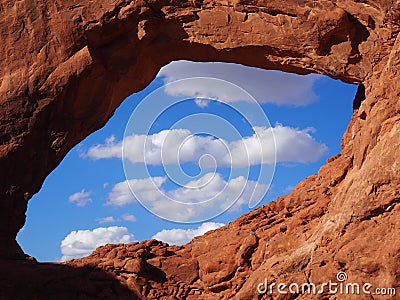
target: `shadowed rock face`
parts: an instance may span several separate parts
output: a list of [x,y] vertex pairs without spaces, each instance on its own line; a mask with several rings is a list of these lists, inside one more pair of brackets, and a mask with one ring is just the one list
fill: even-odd
[[[277,282],[320,283],[335,279],[338,271],[345,271],[352,282],[368,282],[376,286],[400,288],[400,138],[400,3],[395,1],[353,1],[349,0],[315,1],[295,0],[277,1],[155,1],[88,1],[0,0],[0,33],[2,44],[0,60],[0,257],[4,259],[20,258],[24,255],[15,241],[15,236],[24,223],[27,202],[39,189],[44,179],[57,165],[71,148],[93,131],[103,126],[126,96],[143,88],[151,81],[162,66],[173,60],[224,61],[303,74],[317,72],[351,83],[360,83],[363,87],[355,100],[353,117],[342,140],[342,153],[328,160],[318,173],[305,179],[289,194],[181,247],[172,247],[155,241],[100,247],[89,257],[50,267],[32,262],[15,262],[14,269],[3,259],[2,264],[15,273],[1,280],[4,298],[21,297],[25,287],[30,298],[56,297],[117,297],[185,299],[214,299],[219,298],[258,299],[257,284],[266,278]],[[85,278],[90,270],[105,274],[100,289],[97,284],[75,289],[81,283],[78,274]],[[278,299],[329,298],[329,295],[276,295]],[[66,279],[64,270],[72,267],[78,271]],[[12,290],[18,280],[28,284]],[[114,277],[118,280],[122,291],[115,287]],[[371,299],[359,294],[356,299]]]

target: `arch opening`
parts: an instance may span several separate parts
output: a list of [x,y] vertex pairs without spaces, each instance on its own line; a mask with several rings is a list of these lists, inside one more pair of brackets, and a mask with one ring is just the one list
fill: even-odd
[[[270,121],[258,134],[264,137],[268,129],[274,131],[277,150],[275,174],[266,194],[256,206],[265,204],[291,191],[298,182],[307,176],[317,173],[327,158],[340,152],[340,140],[352,114],[351,104],[358,87],[318,75],[298,75],[276,71],[269,71],[226,63],[196,63],[188,61],[178,61],[165,66],[154,81],[144,90],[127,98],[104,128],[91,135],[70,151],[58,168],[47,178],[42,189],[29,203],[27,222],[19,234],[18,240],[25,251],[43,261],[63,260],[88,254],[97,246],[107,243],[116,243],[155,238],[175,244],[184,244],[194,236],[219,227],[250,211],[247,199],[238,198],[234,205],[225,207],[212,218],[194,219],[201,212],[194,209],[182,214],[148,188],[148,182],[144,179],[156,179],[168,175],[163,166],[176,173],[176,165],[180,166],[182,172],[193,176],[192,180],[179,178],[185,183],[201,182],[206,179],[211,167],[200,160],[206,153],[195,151],[205,145],[209,148],[216,147],[212,155],[220,165],[213,173],[219,175],[210,179],[216,189],[221,185],[228,187],[229,192],[223,196],[228,199],[243,173],[243,167],[248,167],[246,182],[253,182],[262,162],[240,162],[242,157],[236,156],[237,165],[228,171],[219,147],[215,142],[220,139],[226,142],[229,152],[237,153],[238,138],[230,133],[212,137],[212,128],[224,126],[213,118],[204,117],[216,116],[229,121],[241,136],[240,140],[250,140],[256,131],[243,116],[249,104],[228,87],[218,86],[220,93],[206,93],[214,89],[210,84],[165,86],[169,82],[195,76],[225,79],[246,90],[254,97]],[[162,131],[168,133],[172,141],[168,147],[173,148],[174,143],[183,145],[183,163],[175,162],[172,153],[164,153],[161,162],[149,156],[147,174],[138,172],[131,174],[132,178],[127,178],[121,163],[121,148],[124,137],[138,140],[143,133],[131,132],[124,136],[125,126],[131,114],[144,98],[158,88],[163,89],[158,97],[173,97],[178,95],[184,100],[162,112],[152,123],[147,135],[154,147],[148,151],[161,151],[154,146]],[[188,191],[180,189],[180,185],[168,178],[158,186],[165,195],[182,199],[203,199],[204,190],[187,198]],[[134,198],[126,184],[126,180],[136,180],[132,185],[140,187],[139,193],[156,200],[146,210]],[[144,153],[130,153],[128,159],[135,160],[135,167],[146,162],[137,158]],[[162,212],[166,212],[168,221],[158,218],[160,206]],[[197,115],[201,118],[180,122],[190,115]],[[232,110],[232,102],[242,107],[243,111]],[[153,99],[149,108],[158,109]],[[267,137],[258,141],[269,145]],[[257,160],[251,153],[247,160]],[[181,224],[192,219],[194,224]],[[155,215],[148,212],[152,210],[156,210]],[[135,149],[140,144],[132,143]]]

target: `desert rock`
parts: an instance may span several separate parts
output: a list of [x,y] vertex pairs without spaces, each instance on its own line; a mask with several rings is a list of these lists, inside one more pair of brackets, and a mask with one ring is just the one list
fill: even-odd
[[[5,299],[95,299],[102,298],[135,299],[258,299],[257,284],[267,279],[283,282],[324,282],[335,279],[340,270],[356,282],[369,282],[375,286],[400,288],[400,141],[400,3],[395,1],[322,0],[318,1],[289,0],[283,1],[176,1],[160,0],[140,1],[27,0],[17,1],[1,0],[0,5],[0,33],[2,44],[0,55],[0,253],[2,269],[0,298]],[[156,241],[101,247],[88,257],[61,264],[39,264],[25,257],[15,240],[17,232],[24,224],[27,202],[40,188],[46,176],[56,167],[71,148],[92,132],[103,126],[126,96],[145,87],[163,65],[179,59],[234,62],[267,69],[274,69],[301,74],[320,73],[351,83],[362,84],[361,94],[355,101],[353,117],[342,140],[342,153],[328,160],[317,174],[304,179],[291,193],[181,247],[172,247]],[[331,295],[276,295],[276,299],[326,299]],[[355,299],[370,299],[370,296],[358,295]]]

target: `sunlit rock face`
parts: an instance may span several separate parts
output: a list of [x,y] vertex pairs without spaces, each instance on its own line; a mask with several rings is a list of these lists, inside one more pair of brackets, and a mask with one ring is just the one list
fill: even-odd
[[[313,282],[317,284],[335,280],[338,271],[344,271],[351,282],[370,283],[375,287],[399,287],[400,269],[398,234],[400,227],[400,139],[400,84],[398,78],[400,70],[400,4],[394,1],[236,1],[54,1],[4,1],[0,2],[0,30],[2,45],[0,64],[0,258],[24,258],[14,236],[24,224],[27,202],[70,149],[89,134],[104,125],[115,109],[126,96],[145,87],[162,66],[173,60],[224,61],[303,74],[318,72],[351,83],[363,83],[354,106],[354,114],[342,141],[342,153],[328,160],[318,173],[302,181],[292,193],[184,246],[172,247],[156,242],[104,247],[97,250],[89,257],[59,265],[39,265],[30,261],[4,262],[7,278],[2,278],[1,296],[8,298],[63,296],[80,295],[87,298],[126,296],[147,299],[173,296],[178,299],[211,299],[220,298],[258,299],[257,285],[266,279],[289,283]],[[296,298],[307,299],[320,297],[305,295]],[[79,281],[79,276],[94,280]],[[97,269],[77,268],[89,265]]]

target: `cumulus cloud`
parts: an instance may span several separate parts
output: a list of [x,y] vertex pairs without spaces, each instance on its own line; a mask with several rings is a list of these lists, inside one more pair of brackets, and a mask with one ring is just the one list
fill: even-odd
[[[297,106],[306,105],[318,99],[317,95],[313,92],[313,85],[321,76],[316,74],[304,75],[299,75],[277,71],[266,70],[230,63],[200,62],[178,61],[171,63],[160,70],[158,76],[163,78],[166,83],[181,79],[192,77],[209,77],[222,79],[232,83],[242,88],[248,92],[260,103],[272,103],[280,105],[295,105]],[[226,85],[222,85],[218,81],[210,82],[206,86],[200,81],[197,83],[194,81],[189,84],[186,82],[182,84],[167,85],[165,89],[166,93],[174,96],[179,95],[191,97],[208,97],[226,102],[233,102],[246,100],[238,92],[237,88],[230,87]],[[206,103],[198,100],[196,103],[201,107]]]
[[[104,144],[100,144],[93,146],[89,149],[87,153],[81,152],[80,155],[82,157],[88,157],[94,159],[108,158],[115,157],[121,158],[122,156],[122,142],[117,142],[115,136],[113,135],[106,139]],[[103,188],[107,187],[109,183],[108,182],[103,184]]]
[[201,178],[188,182],[185,186],[171,190],[165,190],[163,185],[166,181],[166,177],[153,177],[142,179],[133,179],[117,183],[109,194],[107,205],[123,206],[138,201],[142,203],[155,214],[171,220],[184,222],[198,220],[205,216],[210,217],[214,211],[217,214],[228,209],[231,210],[237,210],[250,201],[257,203],[262,199],[268,190],[268,186],[264,184],[249,180],[241,176],[225,181],[219,173],[207,173]]
[[130,214],[124,214],[123,216],[122,214],[122,219],[125,221],[131,222],[135,222],[137,220],[135,216]]
[[133,135],[125,137],[125,143],[115,140],[93,146],[87,151],[87,156],[96,159],[116,157],[121,159],[122,155],[121,149],[124,143],[124,157],[133,163],[146,163],[152,165],[164,165],[191,162],[198,162],[201,157],[207,154],[211,155],[219,166],[245,167],[250,165],[269,164],[275,162],[315,162],[327,152],[327,146],[316,141],[312,136],[312,128],[301,129],[289,127],[278,124],[274,127],[253,127],[254,134],[235,141],[230,142],[209,136],[193,135],[188,129],[178,129],[164,130],[148,136],[144,135]]
[[210,102],[210,100],[209,99],[197,98],[195,100],[196,105],[202,108],[208,107],[208,106]]
[[93,201],[92,200],[90,197],[91,193],[92,192],[86,192],[85,189],[83,189],[79,192],[77,192],[69,196],[69,202],[72,203],[76,204],[79,207],[83,207],[87,204]]
[[133,234],[129,233],[126,227],[111,226],[106,228],[102,227],[91,230],[81,230],[73,231],[66,236],[61,243],[62,262],[69,259],[83,257],[88,255],[98,247],[110,243],[118,244],[116,243],[127,243],[132,242],[134,238]]
[[169,230],[165,229],[155,234],[152,238],[165,242],[171,245],[182,245],[187,243],[191,241],[194,237],[202,235],[211,230],[218,229],[226,224],[221,223],[209,222],[205,222],[195,229],[171,229]]
[[105,217],[97,219],[97,221],[101,224],[108,223],[112,223],[117,221],[113,218],[115,217],[109,216],[107,217]]

